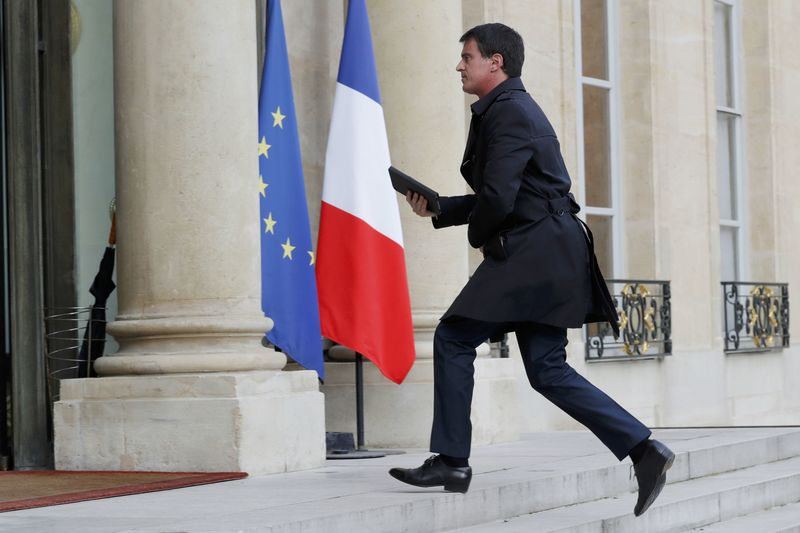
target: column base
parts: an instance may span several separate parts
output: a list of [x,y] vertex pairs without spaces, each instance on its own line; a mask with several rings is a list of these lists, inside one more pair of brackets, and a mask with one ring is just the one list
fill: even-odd
[[325,459],[324,399],[318,388],[316,373],[310,371],[290,372],[257,372],[127,376],[65,380],[61,382],[61,399],[54,406],[55,459],[56,469],[89,470],[182,471],[190,472],[244,471],[254,475],[308,469],[321,466]]
[[[364,362],[364,389],[365,445],[374,448],[428,448],[433,414],[433,361],[429,359],[417,360],[403,384],[399,386],[387,380],[372,363]],[[475,385],[472,404],[473,446],[513,441],[519,438],[516,384],[513,361],[508,359],[478,357],[475,361]],[[326,430],[356,433],[355,373],[354,363],[330,362],[325,365],[326,375],[325,385],[320,388],[325,396]]]

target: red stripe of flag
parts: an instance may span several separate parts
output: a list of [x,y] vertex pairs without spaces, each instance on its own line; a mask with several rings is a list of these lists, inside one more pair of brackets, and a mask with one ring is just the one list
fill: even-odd
[[380,233],[358,218],[325,202],[322,202],[316,271],[322,332],[325,337],[360,353],[372,361],[387,378],[399,384],[407,375],[415,359],[415,351],[408,289],[403,248],[396,242]]

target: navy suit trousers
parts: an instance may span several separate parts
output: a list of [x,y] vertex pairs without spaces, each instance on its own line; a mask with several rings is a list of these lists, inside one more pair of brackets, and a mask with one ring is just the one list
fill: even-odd
[[[619,460],[623,460],[634,446],[650,436],[650,430],[613,400],[570,367],[566,361],[566,329],[534,323],[520,323],[514,327],[529,382],[533,388],[569,415],[592,431]],[[453,317],[440,322],[434,335],[434,415],[431,440],[431,452],[468,459],[471,447],[471,427],[470,414],[474,382],[474,360],[477,346],[496,334],[508,329],[506,324],[477,321],[461,317]]]

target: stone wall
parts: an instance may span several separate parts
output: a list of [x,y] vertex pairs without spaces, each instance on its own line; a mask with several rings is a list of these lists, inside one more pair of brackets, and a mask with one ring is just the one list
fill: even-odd
[[[571,364],[650,425],[692,425],[790,423],[800,417],[800,369],[797,346],[772,354],[724,355],[722,337],[713,46],[713,1],[617,0],[620,125],[620,160],[624,263],[621,270],[626,277],[672,280],[673,356],[666,359],[595,364],[584,362],[583,332],[570,331],[569,357]],[[474,0],[397,3],[368,1],[393,162],[451,195],[465,190],[457,172],[473,97],[461,94],[454,68],[458,60],[460,32],[481,22],[502,21],[516,28],[526,41],[525,85],[547,113],[557,131],[570,173],[577,177],[577,75],[575,65],[575,3],[571,1]],[[800,38],[795,28],[800,19],[800,6],[791,0],[742,0],[742,50],[747,263],[745,269],[749,280],[789,282],[794,301],[800,291],[800,179],[795,175],[800,167],[800,104],[795,96],[800,93]],[[325,142],[343,25],[344,2],[318,3],[302,0],[284,6],[301,130],[312,224],[316,223]],[[442,312],[481,257],[467,245],[463,229],[432,233],[427,222],[402,209],[414,318],[424,345],[438,313]],[[574,423],[529,388],[512,336],[512,355],[522,431],[575,427]],[[794,313],[791,330],[800,335],[800,318]],[[439,269],[447,269],[452,275],[433,275]]]

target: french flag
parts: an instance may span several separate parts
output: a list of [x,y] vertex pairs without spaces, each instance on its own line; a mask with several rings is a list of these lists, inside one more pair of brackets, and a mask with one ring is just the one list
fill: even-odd
[[360,353],[372,361],[388,379],[401,384],[416,359],[401,226],[396,194],[388,176],[390,157],[375,65],[367,10],[364,0],[349,0],[348,11],[326,156],[316,268],[322,335]]

